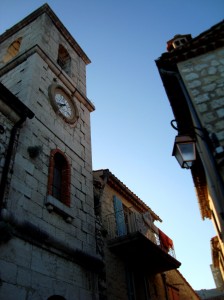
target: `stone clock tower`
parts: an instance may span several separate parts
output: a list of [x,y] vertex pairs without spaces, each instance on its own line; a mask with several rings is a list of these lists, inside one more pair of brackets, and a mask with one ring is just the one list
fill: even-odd
[[[95,223],[93,193],[90,114],[95,108],[86,95],[86,65],[91,62],[75,40],[46,3],[0,36],[0,80],[6,91],[6,96],[0,95],[2,100],[0,107],[0,138],[2,143],[0,161],[1,180],[0,259],[0,300],[22,299],[67,299],[98,299],[97,279],[102,263],[96,253],[95,238]],[[14,107],[18,106],[30,114],[19,123],[12,116],[19,114]]]

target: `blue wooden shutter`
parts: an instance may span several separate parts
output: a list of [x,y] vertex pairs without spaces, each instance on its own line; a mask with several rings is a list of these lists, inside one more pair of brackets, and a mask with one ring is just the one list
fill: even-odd
[[121,200],[115,196],[113,197],[114,207],[115,214],[117,229],[117,235],[119,236],[126,235],[127,233],[127,231],[125,221],[123,207]]

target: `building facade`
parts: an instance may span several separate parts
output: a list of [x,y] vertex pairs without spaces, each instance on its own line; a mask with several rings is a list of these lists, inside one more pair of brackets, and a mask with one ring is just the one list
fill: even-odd
[[129,300],[147,300],[145,299],[158,300],[199,299],[199,297],[177,269],[181,264],[175,257],[173,241],[153,223],[156,221],[159,222],[163,221],[155,213],[122,182],[113,174],[108,169],[94,171],[94,191],[95,211],[98,221],[97,232],[97,250],[106,264],[104,270],[101,275],[101,282],[99,290],[103,300],[103,294],[108,296],[104,299]]
[[[224,26],[224,22],[222,21],[193,39],[190,35],[177,35],[167,43],[167,52],[162,54],[160,58],[155,61],[160,74],[166,92],[173,111],[176,123],[173,127],[177,129],[178,133],[175,144],[177,148],[177,140],[182,139],[182,145],[186,150],[189,145],[187,141],[182,138],[186,136],[196,144],[196,158],[191,161],[192,165],[190,168],[199,203],[202,219],[208,218],[212,220],[217,234],[211,241],[213,263],[212,268],[216,284],[220,289],[224,289],[224,248],[223,244],[224,240],[224,79],[224,44],[223,40]],[[176,154],[174,150],[173,155]]]
[[0,161],[1,179],[0,263],[0,300],[19,299],[98,299],[98,274],[102,267],[102,262],[96,252],[94,203],[93,198],[91,141],[90,130],[90,114],[95,108],[86,96],[86,67],[90,60],[47,4],[38,9],[0,36],[0,77],[1,85],[0,125],[1,152]]
[[31,300],[69,300],[78,299],[111,300],[115,299],[144,300],[149,299],[158,300],[199,299],[196,294],[177,269],[181,264],[175,257],[173,241],[153,223],[161,220],[151,209],[108,170],[92,171],[90,114],[96,109],[86,95],[86,66],[91,62],[87,56],[47,4],[45,4],[0,36],[0,185],[0,300],[24,299]]

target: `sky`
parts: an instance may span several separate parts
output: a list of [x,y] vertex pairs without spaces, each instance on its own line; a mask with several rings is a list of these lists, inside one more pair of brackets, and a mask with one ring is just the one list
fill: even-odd
[[210,220],[202,220],[192,178],[189,170],[181,169],[172,154],[174,139],[177,133],[170,125],[170,121],[174,118],[154,60],[166,51],[166,42],[178,34],[191,34],[193,38],[223,20],[224,6],[224,0],[137,0],[51,0],[47,1],[33,0],[1,0],[0,7],[0,33],[2,33],[36,9],[47,2],[90,59],[92,63],[87,66],[87,96],[97,108],[91,115],[92,153],[93,169],[108,169],[155,212],[164,222],[155,224],[173,240],[175,249],[176,257],[182,264],[179,270],[185,278],[195,290],[216,288],[210,268],[212,261],[211,256],[210,239],[216,235]]

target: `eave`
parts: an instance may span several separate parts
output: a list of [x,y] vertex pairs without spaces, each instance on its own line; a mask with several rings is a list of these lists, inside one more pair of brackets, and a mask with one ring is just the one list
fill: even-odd
[[[176,65],[173,65],[169,62],[161,60],[156,61],[157,66],[169,101],[176,121],[178,125],[179,131],[183,134],[190,134],[191,130],[194,126],[184,93],[181,87],[180,82],[177,75],[178,73]],[[209,207],[208,201],[207,186],[205,175],[203,167],[199,161],[196,161],[194,168],[192,172],[192,176],[195,186],[200,208],[202,219],[211,218],[211,213]]]
[[210,220],[212,216],[211,214],[211,210],[209,204],[208,194],[207,187],[207,183],[205,173],[203,167],[201,163],[200,158],[198,158],[193,166],[191,170],[193,180],[196,188],[196,192],[199,204],[201,215],[202,219],[209,218]]
[[150,207],[149,207],[135,194],[122,182],[113,174],[108,170],[110,169],[102,169],[104,170],[93,171],[96,172],[100,172],[101,174],[101,179],[102,177],[105,181],[106,179],[107,184],[120,194],[122,195],[136,207],[138,208],[139,212],[143,212],[150,211],[154,219],[154,220],[162,222],[162,221],[159,216],[152,211]]

